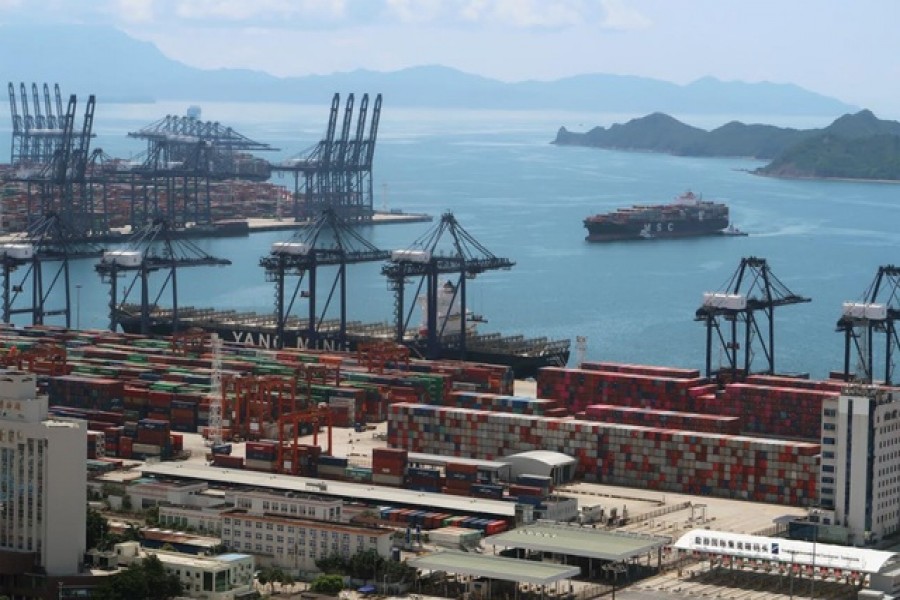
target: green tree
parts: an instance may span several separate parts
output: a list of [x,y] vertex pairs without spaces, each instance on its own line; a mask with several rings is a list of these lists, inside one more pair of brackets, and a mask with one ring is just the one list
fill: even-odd
[[148,597],[147,581],[141,564],[136,562],[124,570],[105,578],[103,582],[94,590],[93,595],[94,600],[128,600]]
[[150,554],[142,562],[142,566],[149,590],[148,600],[166,600],[182,594],[182,585],[179,578],[176,575],[168,573],[159,559],[156,555]]
[[317,568],[324,573],[329,574],[345,574],[351,569],[344,557],[338,554],[333,554],[328,556],[317,559],[315,563]]
[[99,511],[93,509],[89,507],[87,508],[86,531],[86,545],[88,549],[97,548],[102,546],[109,533],[108,522]]
[[349,569],[349,574],[352,578],[365,580],[374,579],[376,573],[384,572],[384,558],[379,555],[375,550],[370,549],[366,551],[355,554],[350,560]]
[[179,578],[173,574],[168,574],[156,555],[150,555],[141,561],[137,561],[124,570],[114,575],[109,576],[95,589],[93,597],[98,600],[168,600],[182,594],[183,590]]
[[151,527],[155,527],[159,525],[159,508],[158,504],[148,508],[144,512],[144,516],[146,524]]
[[340,592],[344,587],[343,578],[339,575],[323,575],[316,578],[312,583],[310,588],[313,592],[334,595]]

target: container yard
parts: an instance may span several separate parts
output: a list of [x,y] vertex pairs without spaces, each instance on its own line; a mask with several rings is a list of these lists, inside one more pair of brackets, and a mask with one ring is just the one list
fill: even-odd
[[[0,349],[7,365],[33,370],[49,399],[52,415],[88,421],[88,453],[92,476],[121,482],[130,461],[146,461],[142,476],[207,481],[215,485],[264,485],[291,490],[313,489],[348,499],[369,497],[375,521],[403,533],[412,547],[425,542],[455,549],[477,546],[484,537],[494,536],[574,502],[576,520],[588,526],[621,529],[637,535],[676,536],[693,527],[712,526],[768,536],[779,530],[774,517],[800,517],[819,502],[822,402],[839,396],[845,384],[756,374],[734,383],[713,383],[694,370],[585,361],[580,368],[543,368],[530,389],[513,379],[509,367],[449,361],[378,362],[371,355],[301,350],[263,350],[211,343],[202,335],[161,339],[99,331],[76,331],[44,326],[2,330]],[[574,461],[574,479],[562,481],[552,474],[515,471],[513,456],[531,451],[559,453]],[[491,513],[487,504],[509,507],[509,514]],[[216,438],[215,405],[221,405],[222,421]],[[211,396],[215,379],[221,379],[221,395]]]
[[[513,500],[540,506],[551,490],[532,482],[486,480],[475,465],[452,462],[452,457],[496,461],[523,451],[548,450],[574,457],[576,478],[606,484],[807,507],[817,501],[822,401],[837,396],[842,383],[756,375],[740,383],[714,384],[694,370],[586,361],[581,368],[544,368],[538,374],[535,397],[515,395],[509,367],[447,361],[412,361],[407,365],[373,364],[369,356],[296,350],[268,351],[226,345],[220,360],[223,385],[221,442],[247,442],[243,456],[232,455],[230,446],[210,449],[208,460],[214,466],[335,478],[454,495]],[[28,362],[35,370],[55,373],[41,378],[54,414],[89,421],[89,457],[177,459],[183,455],[185,433],[210,433],[211,348],[201,345],[193,352],[172,341],[131,335],[35,327],[5,330],[2,340],[8,364]],[[359,432],[387,418],[386,447],[376,448],[365,462],[332,451],[333,429],[349,428]],[[446,465],[411,464],[409,452],[451,457]],[[42,358],[50,346],[64,348],[64,364]]]
[[[227,345],[220,360],[222,383],[222,442],[247,442],[243,456],[231,455],[231,447],[211,448],[208,459],[214,466],[337,478],[448,494],[510,500],[540,506],[551,490],[532,481],[492,481],[479,478],[476,465],[450,462],[442,466],[410,464],[409,452],[495,461],[522,451],[549,450],[573,456],[578,479],[670,492],[808,506],[817,500],[822,399],[837,396],[841,384],[760,376],[718,387],[693,370],[591,362],[579,369],[545,368],[539,372],[535,397],[515,395],[508,367],[446,361],[413,361],[401,371],[347,354],[293,350],[272,352]],[[55,376],[45,376],[42,381],[55,415],[85,419],[90,424],[90,457],[176,459],[184,453],[183,433],[209,433],[212,356],[207,345],[192,353],[172,341],[120,334],[37,327],[6,330],[2,339],[8,362],[34,360],[35,370],[47,370],[37,349],[52,346],[65,348],[65,366],[54,363]],[[332,427],[359,430],[387,419],[387,447],[374,449],[366,465],[332,452]]]

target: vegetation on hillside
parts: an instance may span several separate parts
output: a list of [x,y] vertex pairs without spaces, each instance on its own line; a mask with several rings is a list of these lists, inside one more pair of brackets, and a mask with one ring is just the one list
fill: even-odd
[[656,113],[607,128],[596,127],[585,133],[573,133],[562,127],[553,143],[563,145],[577,145],[625,150],[660,152],[688,156],[750,157],[771,160],[769,164],[756,170],[757,174],[785,177],[834,178],[900,180],[900,123],[878,119],[871,111],[865,110],[854,114],[843,115],[824,129],[801,130],[754,124],[748,125],[735,121],[709,131],[687,125],[667,115]]

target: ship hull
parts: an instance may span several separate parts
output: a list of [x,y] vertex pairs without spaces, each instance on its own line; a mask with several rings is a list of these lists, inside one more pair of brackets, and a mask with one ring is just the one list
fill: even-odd
[[[201,329],[210,333],[216,333],[225,342],[267,349],[292,348],[310,350],[339,351],[354,351],[362,343],[377,341],[392,341],[392,335],[360,335],[348,331],[343,341],[334,334],[319,335],[313,340],[306,330],[286,329],[282,344],[274,328],[249,325],[235,325],[207,320],[197,320],[190,318],[188,311],[179,321],[179,329]],[[556,342],[554,346],[543,352],[519,353],[485,345],[471,345],[463,353],[459,347],[441,346],[437,358],[503,365],[510,366],[516,378],[534,377],[540,368],[550,366],[558,367],[566,365],[570,354],[568,343]],[[130,312],[118,311],[117,320],[124,333],[141,334],[140,316]],[[170,336],[174,330],[171,318],[156,318],[151,316],[148,334],[160,336]],[[415,356],[426,357],[425,341],[417,338],[405,341],[404,345],[409,346]]]
[[638,223],[615,224],[611,223],[596,223],[586,220],[585,225],[588,231],[586,240],[590,242],[603,242],[625,240],[644,240],[678,238],[720,235],[729,225],[729,221],[727,217],[709,219],[702,221],[691,221],[687,220],[679,221],[649,221]]

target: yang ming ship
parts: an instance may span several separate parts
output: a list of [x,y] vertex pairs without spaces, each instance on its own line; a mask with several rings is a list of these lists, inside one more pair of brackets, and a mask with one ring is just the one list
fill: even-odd
[[637,205],[627,208],[620,208],[613,212],[591,216],[584,219],[584,225],[588,231],[586,240],[590,242],[601,242],[625,240],[686,237],[713,235],[745,235],[729,225],[729,208],[723,203],[703,200],[701,196],[688,191],[669,204],[649,205]]

